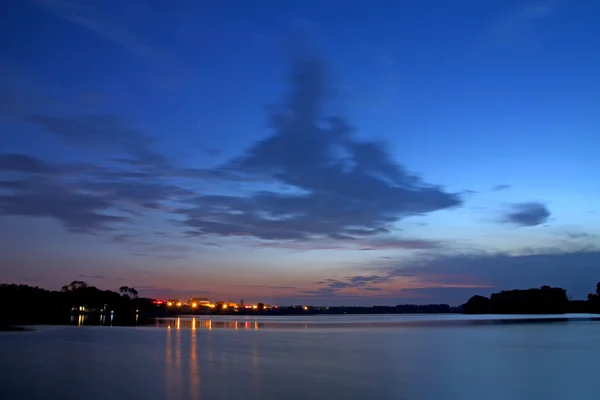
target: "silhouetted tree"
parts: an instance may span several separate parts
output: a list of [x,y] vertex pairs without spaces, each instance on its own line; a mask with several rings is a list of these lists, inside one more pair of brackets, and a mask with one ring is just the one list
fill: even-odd
[[600,283],[599,281],[596,287],[596,294],[592,293],[588,294],[588,298],[589,310],[592,312],[600,313]]
[[491,300],[485,296],[475,295],[468,300],[462,307],[464,313],[469,314],[485,314],[491,312]]
[[136,289],[135,288],[131,288],[127,286],[123,286],[119,288],[119,292],[122,296],[127,298],[130,299],[134,299],[138,297],[138,293]]
[[544,286],[539,289],[517,290],[502,291],[491,295],[489,299],[481,296],[473,296],[467,303],[463,305],[463,312],[468,313],[480,314],[485,313],[510,314],[542,314],[563,313],[568,311],[569,300],[565,290],[561,288],[553,288],[548,286]]
[[76,291],[82,289],[84,289],[88,287],[87,283],[83,281],[72,281],[69,285],[64,285],[61,289],[62,292]]
[[263,311],[265,307],[264,303],[258,303],[257,305],[257,309],[261,311]]

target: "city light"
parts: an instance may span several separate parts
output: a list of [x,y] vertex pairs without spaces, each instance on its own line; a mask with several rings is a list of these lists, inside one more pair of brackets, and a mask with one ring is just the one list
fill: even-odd
[[309,309],[308,308],[307,306],[303,306],[303,308],[305,311]]
[[178,302],[177,305],[179,307],[181,307],[182,303],[180,302]]
[[195,308],[199,305],[196,303],[192,303],[192,307]]

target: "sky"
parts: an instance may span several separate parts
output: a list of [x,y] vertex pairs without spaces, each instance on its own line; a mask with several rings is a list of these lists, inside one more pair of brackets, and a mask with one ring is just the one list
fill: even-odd
[[163,298],[208,297],[213,300],[268,302],[274,304],[361,305],[444,303],[459,305],[475,294],[547,285],[564,287],[573,299],[584,299],[600,279],[600,118],[600,54],[598,50],[600,3],[590,0],[439,0],[406,2],[315,0],[301,2],[262,0],[197,1],[7,0],[0,16],[0,277],[0,281],[57,289],[75,279],[106,289],[133,285],[144,297]]

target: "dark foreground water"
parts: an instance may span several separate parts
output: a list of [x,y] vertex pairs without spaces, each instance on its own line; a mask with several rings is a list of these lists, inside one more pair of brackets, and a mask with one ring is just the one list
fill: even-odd
[[405,399],[410,400],[471,399],[476,400],[509,399],[599,399],[598,388],[600,353],[600,321],[541,322],[523,321],[517,323],[484,322],[464,324],[465,317],[379,316],[322,317],[249,319],[224,318],[211,320],[186,318],[157,321],[156,326],[129,328],[83,326],[41,327],[32,332],[0,332],[0,399],[250,399]]

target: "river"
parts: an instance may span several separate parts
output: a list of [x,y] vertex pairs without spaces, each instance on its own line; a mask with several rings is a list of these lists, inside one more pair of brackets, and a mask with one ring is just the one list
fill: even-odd
[[0,399],[6,399],[262,399],[396,399],[405,400],[582,399],[598,399],[598,364],[600,360],[600,323],[581,316],[567,321],[534,321],[526,317],[501,318],[449,316],[322,316],[257,318],[249,317],[196,318],[188,317],[158,320],[154,325],[145,327],[68,326],[43,326],[29,332],[0,332]]

